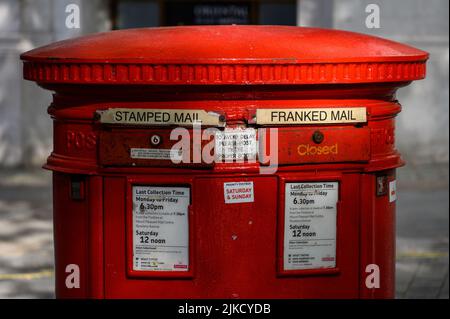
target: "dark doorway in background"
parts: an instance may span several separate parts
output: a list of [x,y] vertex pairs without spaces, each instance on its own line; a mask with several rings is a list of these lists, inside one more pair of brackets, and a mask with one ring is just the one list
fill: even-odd
[[212,1],[166,1],[164,9],[164,21],[165,25],[208,25],[243,24],[256,24],[257,20],[255,6],[255,2],[251,1],[222,2]]
[[114,29],[122,29],[144,27],[169,26],[178,25],[204,25],[227,24],[257,24],[280,25],[296,25],[297,8],[295,0],[234,0],[230,1],[206,0],[110,0],[112,20]]

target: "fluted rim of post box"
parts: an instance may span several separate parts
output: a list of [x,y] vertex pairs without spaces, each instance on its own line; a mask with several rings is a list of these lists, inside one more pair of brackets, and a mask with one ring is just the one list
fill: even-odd
[[352,32],[325,29],[279,26],[194,26],[190,27],[171,27],[122,30],[96,34],[62,41],[29,51],[21,55],[24,65],[24,78],[39,83],[108,84],[209,85],[243,85],[266,84],[284,85],[297,84],[334,84],[392,82],[407,82],[425,78],[428,53],[403,44],[380,38]]

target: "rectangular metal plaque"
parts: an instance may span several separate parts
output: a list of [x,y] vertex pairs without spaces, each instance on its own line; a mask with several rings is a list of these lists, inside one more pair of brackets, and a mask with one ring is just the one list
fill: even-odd
[[347,123],[363,123],[367,121],[366,111],[365,107],[334,107],[332,108],[306,108],[284,109],[260,109],[256,110],[256,124],[261,125],[289,125],[312,124],[324,124]]

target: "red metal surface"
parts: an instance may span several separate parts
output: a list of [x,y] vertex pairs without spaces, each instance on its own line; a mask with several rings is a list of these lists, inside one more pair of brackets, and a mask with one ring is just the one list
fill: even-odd
[[[89,296],[90,285],[88,279],[88,263],[89,239],[88,226],[89,206],[87,201],[74,201],[70,200],[70,176],[62,174],[56,173],[53,176],[53,201],[54,213],[53,217],[54,225],[54,238],[56,239],[54,243],[55,255],[55,278],[59,278],[55,281],[55,294],[58,296],[63,296],[67,298],[85,297]],[[78,265],[80,272],[79,283],[80,281],[80,288],[74,289],[68,289],[66,285],[66,279],[69,274],[66,271],[66,267],[73,264]],[[102,270],[97,268],[96,273]]]
[[[368,289],[363,281],[361,281],[360,293],[362,298],[395,298],[395,292],[395,202],[389,202],[389,196],[373,196],[363,201],[361,206],[360,257],[360,273],[366,275],[366,265],[375,264],[380,267],[380,289]],[[380,174],[386,174],[389,181],[395,180],[395,170],[382,171],[377,174],[365,174],[361,175],[362,183],[361,193],[375,193],[376,181],[376,176]]]
[[[425,76],[427,53],[395,42],[349,32],[291,27],[245,26],[212,26],[206,27],[180,27],[118,31],[65,41],[30,51],[22,55],[25,77],[56,93],[48,111],[54,121],[54,149],[45,166],[54,171],[54,202],[56,286],[57,297],[126,298],[259,298],[390,298],[394,297],[395,205],[387,195],[376,196],[376,176],[386,175],[389,181],[395,179],[395,169],[404,164],[395,147],[395,119],[401,108],[395,97],[397,89]],[[256,127],[253,117],[257,109],[362,107],[367,109],[367,123],[279,126],[279,166],[277,172],[269,176],[259,174],[260,163],[226,163],[211,165],[168,165],[157,160],[132,161],[128,155],[130,147],[146,146],[152,134],[162,135],[164,148],[172,146],[166,141],[171,127],[130,127],[100,124],[95,113],[112,108],[193,109],[212,111],[225,115],[227,126]],[[142,273],[131,270],[130,189],[135,184],[160,185],[190,185],[191,205],[189,211],[190,270],[186,273]],[[336,268],[287,271],[282,269],[283,248],[284,184],[288,181],[339,181],[339,200],[337,206]],[[254,203],[224,204],[223,182],[254,181]],[[302,144],[315,145],[310,136],[319,129],[326,137],[320,147],[338,145],[339,153],[322,151],[320,155],[299,156],[297,147]],[[380,288],[366,288],[365,266],[377,263],[381,272]],[[79,264],[81,277],[80,288],[66,288],[67,264]],[[72,175],[84,179],[85,200],[74,200],[69,196]]]
[[[131,261],[122,254],[117,254],[116,250],[124,250],[128,239],[128,249],[130,239],[124,237],[123,226],[125,221],[123,213],[124,198],[112,195],[127,185],[127,181],[110,177],[106,201],[110,203],[105,227],[106,237],[114,248],[106,250],[105,261],[109,266],[105,275],[107,298],[182,298],[188,296],[192,298],[287,298],[295,296],[299,298],[357,298],[359,293],[358,284],[358,247],[351,249],[345,249],[358,241],[358,210],[355,204],[354,191],[359,178],[358,174],[350,174],[342,177],[337,173],[320,174],[313,177],[308,173],[295,176],[283,176],[281,180],[314,180],[343,179],[345,186],[342,190],[343,210],[341,225],[357,226],[351,231],[343,232],[340,239],[339,255],[339,270],[304,271],[292,274],[284,274],[277,269],[280,258],[280,242],[283,234],[277,230],[277,208],[279,204],[279,179],[274,176],[265,177],[257,175],[235,177],[229,176],[215,176],[195,178],[192,183],[195,230],[192,238],[195,242],[195,254],[192,259],[195,264],[195,272],[193,278],[189,280],[182,279],[179,274],[163,274],[172,280],[139,280],[126,274]],[[223,182],[254,181],[256,198],[254,202],[230,206],[223,202]],[[173,176],[139,177],[140,182],[155,183],[161,185],[173,183]],[[204,193],[204,189],[208,189],[208,197]]]
[[424,78],[427,53],[405,45],[383,39],[345,31],[277,26],[221,26],[194,27],[172,27],[125,30],[96,34],[78,39],[61,41],[23,54],[25,78],[42,83],[83,83],[112,84],[116,83],[149,84],[279,84],[389,82],[409,81]]
[[[296,128],[278,128],[278,165],[310,163],[349,162],[367,162],[370,158],[370,129],[367,127],[363,128],[347,127],[343,126],[335,127],[330,127],[312,126],[299,130]],[[315,143],[312,137],[315,132],[319,132],[324,135],[324,140],[319,144]],[[267,131],[263,137],[270,141],[270,135]],[[262,156],[261,163],[267,163],[266,159]],[[266,144],[268,149],[271,143],[267,141]],[[262,135],[259,140],[263,141]]]
[[[191,138],[190,149],[190,163],[174,163],[169,159],[165,160],[145,159],[136,159],[130,158],[130,148],[138,148],[167,149],[171,149],[173,145],[178,141],[170,139],[170,130],[152,129],[145,128],[131,129],[124,128],[118,129],[102,131],[99,138],[99,164],[105,166],[148,166],[171,167],[177,166],[198,167],[212,166],[212,163],[206,163],[203,161],[200,163],[194,163],[194,144],[192,140],[193,132],[189,130]],[[153,135],[157,135],[161,137],[161,143],[158,145],[151,145],[150,140]],[[201,150],[212,138],[209,140],[204,140],[198,143]]]

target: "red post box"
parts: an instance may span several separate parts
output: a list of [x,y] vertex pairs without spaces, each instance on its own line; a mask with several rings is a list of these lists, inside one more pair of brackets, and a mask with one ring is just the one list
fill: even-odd
[[395,118],[402,108],[394,95],[397,89],[425,76],[427,53],[399,43],[356,33],[312,28],[263,26],[195,26],[140,29],[108,32],[59,42],[24,53],[24,77],[55,93],[48,111],[54,122],[54,149],[45,166],[53,172],[56,297],[130,298],[394,298],[396,169],[404,164],[395,147]]

